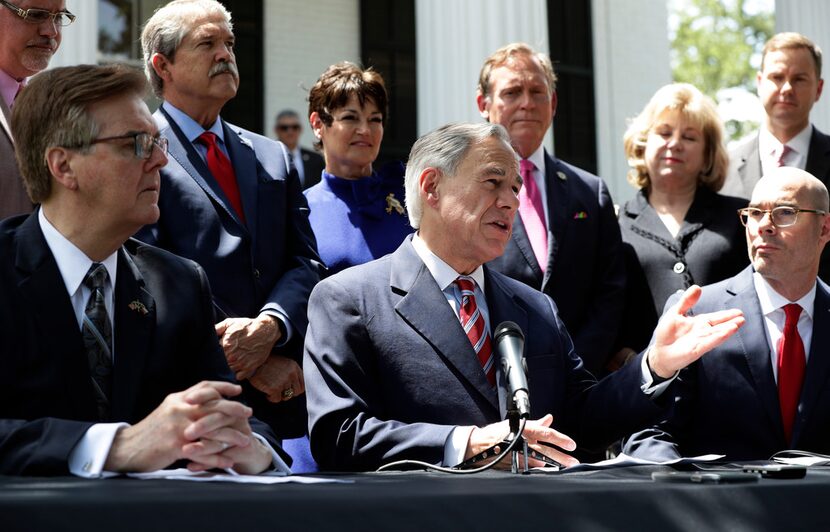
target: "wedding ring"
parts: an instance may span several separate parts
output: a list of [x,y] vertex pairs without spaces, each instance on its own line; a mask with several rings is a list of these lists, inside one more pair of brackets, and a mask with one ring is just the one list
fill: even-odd
[[291,399],[294,395],[294,392],[293,387],[290,387],[285,389],[282,393],[283,398],[287,400],[287,399]]

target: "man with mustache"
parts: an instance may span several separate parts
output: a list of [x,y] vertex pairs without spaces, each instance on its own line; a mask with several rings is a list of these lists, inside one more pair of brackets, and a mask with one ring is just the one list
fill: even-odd
[[234,53],[234,39],[230,13],[216,0],[176,0],[159,9],[146,23],[141,37],[146,70],[154,91],[164,101],[154,116],[161,134],[169,140],[170,163],[161,171],[160,219],[139,233],[141,239],[196,261],[206,270],[213,291],[217,334],[231,368],[244,385],[257,416],[271,424],[280,437],[302,436],[306,431],[304,400],[296,398],[305,392],[301,363],[308,297],[323,270],[308,220],[308,208],[284,145],[223,121],[219,115],[223,105],[236,95],[239,79]]
[[25,85],[27,78],[45,69],[61,42],[62,27],[72,23],[76,17],[65,9],[65,0],[21,0],[16,3],[3,0],[0,4],[0,219],[14,215],[32,212],[32,204],[26,192],[14,154],[14,141],[10,126],[11,113],[16,97]]
[[521,169],[524,186],[513,234],[504,254],[491,264],[494,269],[537,289],[552,297],[586,367],[597,376],[619,366],[619,362],[611,359],[611,352],[622,317],[624,301],[625,272],[620,232],[611,198],[606,185],[600,178],[554,157],[542,146],[546,132],[551,127],[557,106],[556,77],[549,57],[522,43],[513,43],[500,48],[486,60],[481,70],[477,94],[478,109],[485,120],[503,125],[510,134],[512,145],[521,158]]
[[830,372],[830,287],[817,277],[821,253],[830,238],[830,202],[826,185],[810,174],[794,167],[774,168],[756,184],[748,207],[738,210],[746,229],[746,239],[751,266],[732,278],[704,287],[699,301],[690,311],[694,314],[735,307],[742,310],[747,321],[737,334],[680,373],[677,380],[676,395],[667,418],[652,428],[633,436],[623,448],[627,454],[657,460],[708,454],[724,454],[728,460],[764,460],[784,449],[798,449],[830,455],[830,395],[827,390]]
[[[806,170],[830,187],[830,137],[811,124],[809,115],[814,104],[819,100],[823,89],[821,49],[804,35],[792,32],[775,34],[764,46],[760,71],[756,74],[757,92],[765,111],[758,133],[749,136],[730,150],[730,171],[720,194],[749,198],[755,185],[762,176],[781,166],[789,166]],[[830,248],[823,253],[818,275],[826,282],[830,282]]]
[[[697,287],[691,288],[655,331],[655,341],[647,354],[599,382],[585,369],[550,297],[484,265],[502,253],[510,238],[522,182],[508,133],[499,124],[449,124],[421,137],[412,147],[405,174],[406,204],[410,223],[418,231],[389,256],[342,271],[319,283],[309,301],[309,328],[305,354],[310,434],[313,455],[323,469],[370,470],[401,458],[453,466],[501,442],[509,431],[505,416],[506,376],[500,366],[495,335],[497,324],[513,320],[524,333],[531,413],[524,434],[530,446],[567,466],[578,462],[569,454],[577,448],[598,450],[638,426],[644,426],[660,410],[651,397],[680,369],[732,334],[743,321],[738,310],[687,318],[685,311],[696,301]],[[557,444],[563,451],[547,447],[545,443]]]

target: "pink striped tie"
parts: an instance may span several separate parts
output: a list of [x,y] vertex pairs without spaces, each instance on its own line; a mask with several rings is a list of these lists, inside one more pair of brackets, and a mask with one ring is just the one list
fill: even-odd
[[518,196],[520,201],[519,212],[534,254],[543,273],[546,270],[548,255],[547,230],[540,192],[533,175],[536,166],[527,159],[521,159],[520,168],[523,184]]
[[484,318],[477,306],[474,292],[475,283],[472,278],[465,276],[459,276],[455,283],[460,289],[462,298],[459,312],[461,323],[476,353],[487,379],[491,386],[495,386],[495,378],[496,374],[495,363],[490,336],[487,331]]
[[794,150],[786,144],[782,146],[781,151],[778,157],[777,162],[777,166],[780,167],[785,166],[785,159],[788,154]]

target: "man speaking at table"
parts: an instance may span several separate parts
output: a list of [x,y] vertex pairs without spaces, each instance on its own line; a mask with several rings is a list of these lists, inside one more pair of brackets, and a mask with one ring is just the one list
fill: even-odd
[[659,410],[649,396],[672,375],[734,332],[743,321],[738,310],[690,318],[683,315],[696,299],[697,289],[689,289],[680,305],[660,325],[649,353],[599,383],[584,368],[549,296],[482,266],[502,253],[511,233],[521,182],[517,160],[504,127],[496,124],[454,124],[426,134],[413,145],[406,171],[406,204],[411,224],[419,231],[390,255],[330,277],[315,288],[310,299],[305,362],[312,453],[322,469],[369,470],[398,459],[413,459],[452,466],[503,440],[509,431],[502,410],[505,379],[497,365],[491,334],[497,324],[510,320],[524,331],[532,414],[524,435],[532,447],[569,466],[577,462],[573,457],[538,444],[544,440],[573,452],[577,443],[587,448],[600,448],[632,428],[647,423]]
[[725,454],[730,460],[765,460],[780,450],[797,449],[830,455],[830,397],[827,384],[830,373],[830,288],[817,278],[822,250],[830,238],[830,202],[826,186],[811,174],[793,167],[780,167],[765,175],[756,185],[748,207],[739,211],[744,224],[751,266],[734,277],[703,288],[703,293],[693,312],[709,312],[724,308],[739,308],[745,313],[746,324],[739,333],[682,372],[672,394],[678,396],[665,421],[632,437],[626,444],[626,453],[658,461],[710,453]]
[[[232,467],[242,473],[259,473],[279,459],[249,425],[250,407],[225,398],[239,394],[214,333],[211,295],[204,272],[195,263],[128,238],[140,227],[158,219],[159,169],[167,163],[166,146],[144,102],[146,82],[139,72],[123,66],[80,66],[51,70],[34,77],[15,105],[12,121],[17,153],[28,194],[40,207],[33,213],[0,222],[0,368],[0,474],[98,476],[103,472],[147,471],[162,468],[184,459],[192,470]],[[270,429],[259,423],[258,431],[274,440]]]

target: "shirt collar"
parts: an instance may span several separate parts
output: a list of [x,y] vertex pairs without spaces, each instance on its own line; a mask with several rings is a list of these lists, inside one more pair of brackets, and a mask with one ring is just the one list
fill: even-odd
[[816,293],[816,283],[814,282],[811,289],[799,300],[792,302],[774,290],[763,277],[760,273],[754,271],[753,276],[753,281],[760,304],[763,316],[768,316],[773,312],[790,303],[798,303],[802,308],[802,312],[806,314],[812,319],[814,310],[814,304]]
[[195,143],[201,134],[207,131],[214,133],[223,144],[224,142],[224,132],[222,127],[220,118],[218,117],[211,127],[207,130],[185,113],[165,100],[162,105],[190,142]]
[[[432,252],[424,241],[420,237],[418,233],[414,233],[412,240],[412,244],[416,252],[432,275],[439,287],[442,291],[446,290],[461,274],[457,272],[444,261]],[[483,266],[480,266],[467,276],[475,280],[482,293],[485,291]]]
[[544,147],[542,143],[527,159],[534,164],[536,168],[538,173],[537,175],[544,175],[545,169]]
[[[76,293],[93,262],[78,248],[58,231],[49,221],[41,208],[38,212],[38,221],[47,244],[54,257],[70,297]],[[117,251],[102,261],[109,275],[109,281],[111,288],[117,272]]]
[[[773,157],[777,158],[781,151],[783,144],[776,138],[767,129],[762,127],[759,132],[759,151],[762,156]],[[796,154],[807,156],[812,134],[812,125],[809,124],[785,144]]]
[[9,75],[4,71],[0,69],[0,97],[2,97],[7,107],[11,108],[18,91],[21,84],[25,84],[25,79],[21,81],[16,79]]

